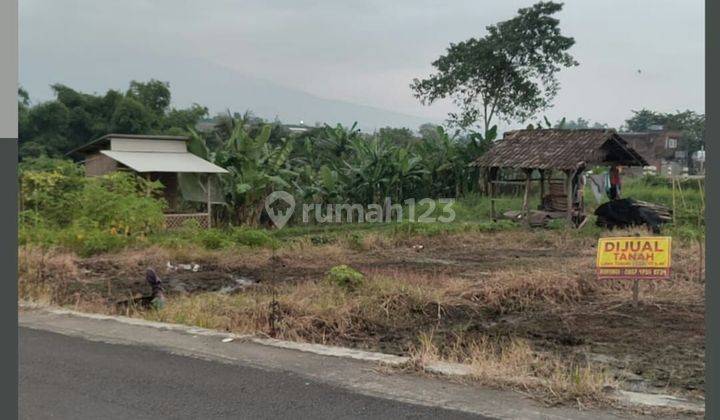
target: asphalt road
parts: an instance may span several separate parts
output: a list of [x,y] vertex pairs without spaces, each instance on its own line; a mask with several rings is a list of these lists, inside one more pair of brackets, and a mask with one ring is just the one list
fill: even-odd
[[132,418],[136,419],[179,418],[411,418],[441,418],[445,419],[482,418],[461,412],[421,406],[356,394],[344,389],[309,380],[293,373],[260,369],[254,367],[200,360],[143,347],[103,343],[20,327],[19,333],[20,418],[35,419],[51,418],[96,419]]

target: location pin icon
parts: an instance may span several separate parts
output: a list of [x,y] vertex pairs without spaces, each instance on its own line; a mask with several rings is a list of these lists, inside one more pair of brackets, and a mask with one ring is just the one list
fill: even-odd
[[[293,196],[287,192],[283,191],[275,191],[266,197],[265,202],[265,209],[275,226],[279,229],[285,226],[285,225],[293,215],[295,207],[295,201]],[[284,211],[275,211],[272,206],[278,200],[284,201],[288,206]]]

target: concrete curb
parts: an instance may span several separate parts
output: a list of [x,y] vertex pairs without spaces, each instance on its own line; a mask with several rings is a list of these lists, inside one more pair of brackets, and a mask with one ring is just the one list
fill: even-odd
[[[194,335],[218,338],[222,340],[229,340],[247,341],[266,346],[281,348],[322,355],[384,364],[390,366],[401,366],[412,362],[410,357],[393,355],[341,347],[310,343],[306,343],[259,337],[251,334],[237,334],[186,325],[151,321],[123,316],[106,315],[82,312],[39,304],[31,302],[21,301],[17,305],[22,309],[40,310],[51,314],[72,316],[97,320],[110,320],[126,324],[179,332]],[[669,395],[634,392],[621,390],[616,392],[615,397],[620,404],[632,406],[640,406],[658,408],[669,408],[694,413],[705,413],[704,404],[698,403]],[[423,368],[425,372],[453,377],[470,377],[473,373],[472,368],[465,364],[437,361],[426,364]]]
[[410,357],[400,356],[341,347],[318,344],[297,342],[269,338],[265,338],[250,334],[237,334],[179,324],[159,322],[130,317],[98,314],[82,312],[28,302],[19,302],[19,307],[23,309],[35,309],[58,315],[66,315],[98,320],[111,320],[131,325],[181,332],[189,334],[228,339],[247,341],[263,345],[306,352],[327,356],[339,357],[371,362],[377,362],[393,366],[399,366],[410,362]]

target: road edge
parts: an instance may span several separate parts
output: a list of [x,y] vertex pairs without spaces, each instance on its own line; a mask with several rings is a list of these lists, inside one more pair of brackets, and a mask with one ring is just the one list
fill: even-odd
[[[18,309],[37,310],[54,315],[63,315],[95,320],[109,320],[128,325],[171,331],[200,336],[210,337],[231,341],[243,341],[286,350],[293,350],[323,356],[335,357],[379,364],[394,367],[400,367],[408,364],[412,361],[410,357],[353,349],[342,347],[311,343],[296,342],[271,338],[261,337],[251,334],[239,334],[180,324],[168,323],[116,315],[111,315],[83,312],[19,300]],[[670,395],[633,392],[620,390],[613,396],[620,405],[662,409],[671,409],[694,414],[702,414],[706,411],[704,405]],[[458,363],[435,361],[424,366],[424,372],[450,377],[468,377],[472,375],[472,371],[469,366]]]

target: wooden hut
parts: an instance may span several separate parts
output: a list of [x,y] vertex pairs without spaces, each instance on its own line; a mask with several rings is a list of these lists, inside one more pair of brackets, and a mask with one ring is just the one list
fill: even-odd
[[[595,166],[646,166],[648,162],[627,143],[614,129],[532,129],[506,132],[503,139],[497,141],[490,150],[470,164],[482,169],[487,191],[490,195],[492,216],[495,220],[496,185],[506,183],[521,183],[525,185],[522,214],[529,223],[531,215],[528,206],[531,184],[534,180],[539,182],[541,201],[547,214],[564,214],[569,221],[578,221],[583,215],[584,204],[575,201],[573,195],[573,187],[578,175]],[[500,171],[510,169],[525,176],[518,179],[501,179]],[[539,173],[539,177],[533,178],[534,171]],[[558,174],[563,174],[558,178],[554,178]]]
[[[218,191],[212,191],[210,174],[222,174],[228,171],[191,153],[187,149],[188,138],[180,136],[152,135],[108,134],[66,153],[80,160],[85,169],[86,176],[97,176],[116,171],[133,171],[152,181],[160,181],[164,186],[163,197],[168,203],[168,211],[165,215],[166,228],[180,227],[186,220],[194,219],[203,227],[211,227],[212,217],[211,204],[223,201],[218,195]],[[204,192],[194,197],[183,197],[187,200],[205,202],[207,212],[199,213],[186,213],[176,212],[182,195],[179,180],[181,174],[204,174],[205,184],[199,186]]]

